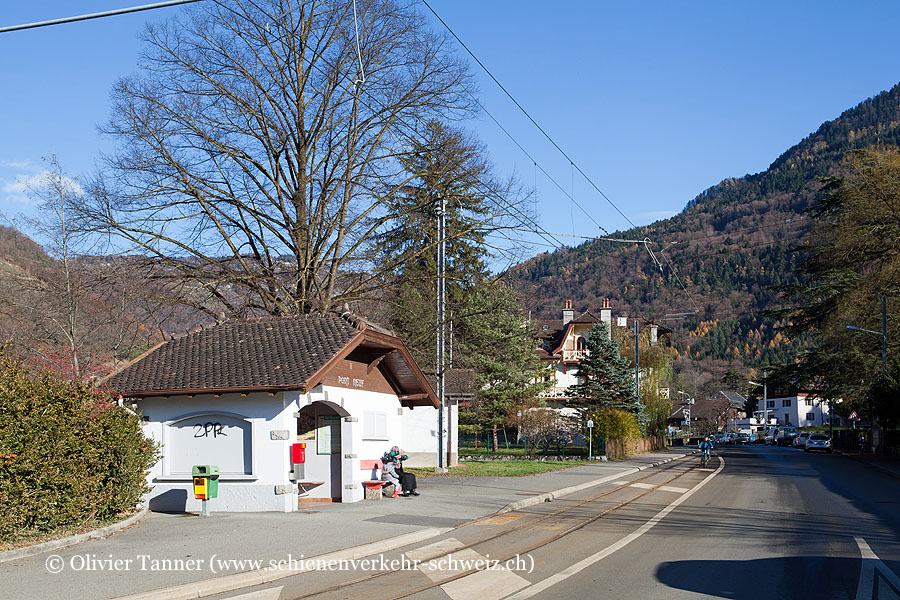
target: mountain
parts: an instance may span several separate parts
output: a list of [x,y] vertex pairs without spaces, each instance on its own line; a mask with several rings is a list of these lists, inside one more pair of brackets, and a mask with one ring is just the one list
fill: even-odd
[[793,269],[799,256],[796,247],[812,223],[804,211],[818,198],[824,177],[840,175],[842,158],[852,150],[881,145],[900,145],[900,83],[821,125],[815,132],[777,158],[764,172],[724,180],[691,200],[680,214],[644,227],[620,232],[615,237],[652,240],[649,246],[661,264],[660,268],[642,245],[593,240],[574,247],[541,254],[514,267],[506,274],[521,290],[529,309],[539,317],[556,317],[565,300],[572,299],[577,311],[600,306],[602,297],[609,297],[615,313],[654,319],[673,328],[676,352],[705,364],[706,368],[733,366],[756,367],[790,361],[802,346],[803,340],[786,340],[776,329],[777,324],[762,313],[778,304],[775,287],[794,282]]

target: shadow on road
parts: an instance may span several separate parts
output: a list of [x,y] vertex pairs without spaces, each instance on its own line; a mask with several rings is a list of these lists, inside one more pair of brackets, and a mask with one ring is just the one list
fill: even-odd
[[749,560],[696,560],[665,562],[658,567],[656,576],[659,581],[671,588],[719,598],[744,599],[786,599],[793,598],[840,599],[855,598],[860,568],[859,558],[834,557],[798,556],[790,557]]

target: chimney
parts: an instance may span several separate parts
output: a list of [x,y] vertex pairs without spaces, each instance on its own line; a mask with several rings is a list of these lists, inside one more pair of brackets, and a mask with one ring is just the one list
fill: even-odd
[[601,298],[601,304],[600,317],[601,321],[607,324],[609,330],[610,338],[611,340],[611,312],[609,300],[608,298]]
[[565,327],[568,323],[574,319],[574,311],[572,308],[572,300],[565,300],[565,306],[562,312],[562,317],[563,327]]

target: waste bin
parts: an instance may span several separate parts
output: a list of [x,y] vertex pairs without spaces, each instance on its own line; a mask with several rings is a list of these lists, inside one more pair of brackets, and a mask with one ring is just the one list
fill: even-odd
[[218,465],[196,465],[192,467],[192,474],[195,498],[205,500],[217,497],[218,491],[219,469]]

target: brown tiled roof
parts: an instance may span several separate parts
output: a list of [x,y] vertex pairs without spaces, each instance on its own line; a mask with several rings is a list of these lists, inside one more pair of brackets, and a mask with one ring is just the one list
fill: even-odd
[[229,322],[194,331],[181,337],[164,342],[107,379],[105,383],[112,389],[124,395],[151,395],[155,392],[184,391],[299,388],[367,328],[363,322],[347,315],[318,314],[298,317],[268,317],[249,321]]
[[[445,373],[445,396],[453,398],[470,398],[474,397],[476,392],[475,373],[473,369],[453,368],[448,368]],[[424,372],[428,381],[435,390],[437,389],[437,377],[435,371],[429,370]]]

